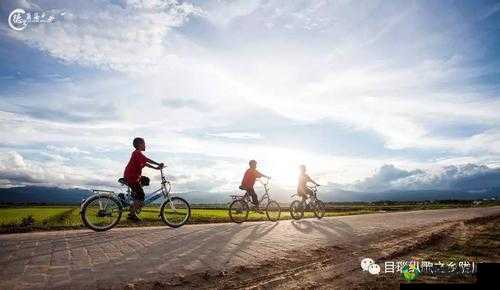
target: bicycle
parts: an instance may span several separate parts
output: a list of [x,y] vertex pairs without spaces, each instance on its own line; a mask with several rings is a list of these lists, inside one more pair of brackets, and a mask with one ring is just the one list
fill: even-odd
[[[82,202],[80,212],[81,217],[84,225],[95,231],[105,231],[110,229],[117,225],[121,218],[124,209],[129,208],[133,201],[131,194],[131,189],[127,184],[123,177],[117,180],[123,186],[127,186],[127,193],[116,193],[112,191],[100,190],[93,190],[94,194]],[[181,197],[172,197],[170,192],[172,187],[170,182],[166,178],[162,168],[160,169],[161,179],[161,187],[148,195],[143,204],[149,204],[163,197],[165,200],[161,206],[159,215],[164,223],[171,227],[176,228],[185,224],[189,219],[191,215],[191,211],[189,203]],[[138,215],[140,210],[135,211]]]
[[[247,221],[250,209],[255,210],[255,207],[251,201],[251,198],[248,192],[244,192],[246,193],[242,195],[231,195],[232,201],[229,207],[229,216],[231,220],[236,223],[241,223]],[[264,187],[265,192],[262,196],[258,204],[266,204],[265,212],[268,220],[272,221],[276,221],[280,219],[281,211],[280,206],[278,202],[270,198],[269,178],[265,183],[261,181]],[[249,204],[252,204],[251,209]],[[264,203],[265,200],[268,203]]]
[[[319,185],[316,185],[312,187],[307,187],[312,190],[312,195],[308,198],[304,200],[294,200],[290,205],[290,213],[292,217],[296,220],[303,218],[305,210],[310,209],[313,211],[315,216],[319,219],[323,218],[325,214],[325,203],[317,198],[317,193]],[[293,197],[299,195],[295,194],[291,196]],[[309,202],[306,201],[309,200]]]

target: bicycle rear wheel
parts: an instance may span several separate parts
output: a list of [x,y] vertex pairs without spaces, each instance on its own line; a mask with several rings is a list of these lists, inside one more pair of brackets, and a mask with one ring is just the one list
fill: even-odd
[[290,214],[294,220],[299,220],[303,217],[304,213],[304,206],[302,202],[298,200],[294,200],[290,205]]
[[235,200],[230,204],[229,209],[229,216],[232,222],[239,223],[245,222],[248,218],[249,210],[248,204],[245,201],[241,200]]
[[181,226],[185,224],[189,220],[191,213],[190,205],[187,201],[179,197],[173,197],[164,202],[161,207],[160,214],[161,218],[168,226],[176,228]]
[[319,219],[323,218],[325,214],[325,207],[324,203],[320,200],[316,200],[313,207],[314,215]]
[[267,218],[271,221],[278,221],[280,218],[281,213],[281,209],[279,203],[273,200],[270,200],[267,205],[266,208],[266,212]]
[[95,231],[104,231],[108,230],[112,228],[118,223],[121,218],[122,212],[122,206],[119,200],[109,195],[95,195],[86,200],[82,206],[80,214],[84,225]]

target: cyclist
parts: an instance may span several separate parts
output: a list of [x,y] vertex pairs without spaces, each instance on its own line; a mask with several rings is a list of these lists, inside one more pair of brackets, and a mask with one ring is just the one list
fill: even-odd
[[257,162],[254,160],[250,160],[249,163],[249,169],[247,169],[245,173],[241,184],[239,188],[246,191],[251,196],[252,200],[252,201],[255,206],[256,211],[260,212],[258,198],[256,192],[255,194],[254,186],[256,179],[261,177],[270,178],[270,177],[261,173],[256,169],[257,167]]
[[142,186],[141,179],[144,180],[144,177],[141,176],[142,172],[142,168],[147,167],[159,170],[164,167],[164,164],[156,162],[144,156],[141,151],[145,151],[146,147],[145,142],[143,138],[138,137],[133,140],[133,145],[135,149],[132,153],[129,161],[124,171],[124,177],[127,184],[131,189],[132,193],[133,202],[130,208],[130,212],[127,218],[133,221],[140,221],[136,214],[137,211],[144,205],[144,201],[145,195]]
[[300,197],[302,197],[302,201],[306,201],[307,197],[312,195],[313,193],[311,189],[307,187],[307,183],[310,182],[316,185],[316,187],[320,185],[310,178],[308,174],[306,174],[306,166],[304,165],[300,165],[299,168],[300,172],[298,184],[297,192]]

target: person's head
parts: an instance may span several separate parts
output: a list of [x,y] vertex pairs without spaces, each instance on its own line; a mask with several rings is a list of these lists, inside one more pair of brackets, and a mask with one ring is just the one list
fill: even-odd
[[299,168],[301,174],[304,174],[306,171],[306,166],[304,165],[300,165]]
[[250,168],[255,169],[256,169],[257,165],[257,162],[254,160],[250,160],[249,163]]
[[146,147],[144,139],[139,137],[135,137],[137,138],[134,138],[133,143],[134,148],[141,151],[145,151]]

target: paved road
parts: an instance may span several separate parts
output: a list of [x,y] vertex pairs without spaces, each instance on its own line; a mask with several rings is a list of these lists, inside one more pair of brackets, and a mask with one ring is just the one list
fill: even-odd
[[94,289],[98,286],[122,288],[129,283],[140,281],[150,281],[197,272],[218,271],[241,265],[256,265],[267,259],[282,256],[291,250],[304,247],[309,248],[349,243],[354,246],[366,237],[379,238],[391,231],[410,229],[419,226],[430,226],[447,221],[456,221],[500,214],[500,207],[418,211],[410,212],[386,213],[328,218],[322,220],[308,219],[299,221],[259,222],[240,224],[217,224],[189,225],[176,229],[165,227],[133,228],[121,228],[102,233],[83,230],[48,232],[4,235],[0,236],[0,289]]

